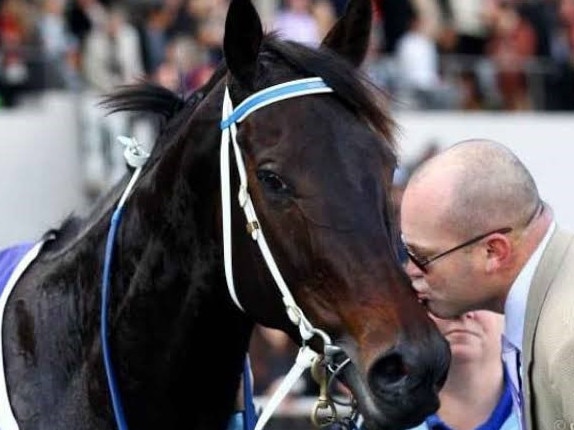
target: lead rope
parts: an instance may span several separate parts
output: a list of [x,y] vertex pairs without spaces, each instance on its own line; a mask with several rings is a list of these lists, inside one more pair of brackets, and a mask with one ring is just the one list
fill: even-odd
[[257,420],[257,415],[253,399],[252,384],[252,378],[250,360],[247,354],[244,361],[244,368],[243,373],[244,377],[243,382],[244,414],[243,421],[243,429],[246,430],[252,429],[255,427]]
[[124,151],[124,157],[129,165],[135,169],[135,170],[112,215],[111,221],[106,244],[104,267],[102,281],[101,306],[101,315],[100,334],[102,345],[104,365],[113,408],[114,417],[119,430],[127,430],[128,426],[122,404],[118,385],[113,366],[108,340],[108,311],[111,277],[111,267],[115,237],[122,217],[124,205],[132,191],[145,163],[148,159],[149,155],[134,138],[129,138],[121,136],[117,139],[126,147]]
[[[245,312],[237,296],[233,278],[231,232],[231,205],[229,149],[230,143],[233,147],[240,183],[238,194],[238,203],[245,213],[247,232],[258,245],[273,278],[282,295],[282,299],[291,322],[297,326],[303,341],[294,365],[285,377],[266,405],[254,429],[261,430],[292,387],[306,369],[310,368],[319,355],[308,346],[307,342],[315,335],[321,337],[325,350],[329,349],[329,354],[326,354],[327,360],[331,358],[333,352],[339,350],[332,343],[327,333],[313,326],[296,303],[283,278],[276,264],[263,233],[248,191],[247,175],[240,148],[237,143],[237,124],[243,120],[251,113],[260,108],[281,100],[311,94],[330,93],[334,91],[320,78],[314,77],[292,81],[267,88],[250,96],[234,109],[226,86],[223,103],[221,127],[222,131],[220,157],[222,212],[225,275],[230,296],[238,308]],[[314,415],[323,408],[322,404],[314,408]]]

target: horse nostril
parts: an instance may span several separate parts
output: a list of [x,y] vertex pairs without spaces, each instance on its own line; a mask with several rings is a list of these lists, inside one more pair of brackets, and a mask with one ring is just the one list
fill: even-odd
[[387,385],[396,383],[406,376],[407,371],[402,358],[398,352],[390,352],[378,360],[374,365],[372,371],[374,376],[375,374],[379,384]]

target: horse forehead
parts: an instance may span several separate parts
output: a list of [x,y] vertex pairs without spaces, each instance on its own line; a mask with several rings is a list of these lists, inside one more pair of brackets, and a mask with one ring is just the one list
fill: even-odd
[[[319,114],[317,109],[310,109],[307,115],[295,99],[282,107],[278,104],[255,118],[251,125],[256,137],[251,144],[255,147],[254,162],[263,167],[270,168],[283,177],[296,190],[298,206],[307,217],[322,225],[326,224],[342,228],[349,228],[365,218],[374,217],[370,225],[380,213],[387,190],[386,174],[394,167],[392,161],[386,154],[379,136],[365,123],[348,113],[349,121],[344,113],[342,118],[330,115],[331,111]],[[298,120],[305,117],[305,123]]]
[[251,131],[256,140],[267,146],[277,146],[286,153],[293,152],[301,156],[308,155],[314,156],[316,152],[321,152],[324,161],[341,157],[345,159],[347,163],[361,162],[369,160],[373,161],[386,159],[382,137],[364,120],[360,118],[339,102],[331,95],[311,95],[278,102],[265,108],[253,115]]

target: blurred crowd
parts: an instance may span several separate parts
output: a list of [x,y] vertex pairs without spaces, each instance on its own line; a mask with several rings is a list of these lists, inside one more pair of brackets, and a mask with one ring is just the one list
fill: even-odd
[[0,5],[0,24],[1,80],[0,95],[5,106],[17,105],[19,95],[43,89],[93,90],[101,93],[110,91],[118,84],[131,83],[143,76],[174,88],[182,83],[191,89],[196,87],[209,75],[212,65],[218,60],[223,21],[227,4],[226,0],[185,1],[181,0],[150,1],[146,0],[120,1],[95,0],[1,0]]
[[382,0],[377,38],[370,69],[377,82],[386,87],[408,106],[427,109],[496,110],[571,110],[574,106],[574,0]]
[[[371,47],[365,69],[375,82],[392,96],[395,107],[408,109],[515,110],[570,110],[574,108],[574,0],[373,0],[375,15]],[[46,89],[57,89],[108,91],[118,84],[131,82],[142,76],[179,91],[191,92],[207,79],[220,59],[224,20],[229,0],[0,0],[0,102],[7,107],[16,106],[21,96]],[[344,9],[347,0],[253,0],[263,18],[267,30],[275,30],[283,37],[313,45],[317,44]]]

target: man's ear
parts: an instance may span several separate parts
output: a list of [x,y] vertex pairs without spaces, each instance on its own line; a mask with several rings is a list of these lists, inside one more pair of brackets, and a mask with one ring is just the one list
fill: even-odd
[[513,255],[512,254],[513,248],[511,240],[507,235],[500,233],[495,233],[488,238],[486,244],[486,269],[488,272],[492,272],[507,266],[511,263]]

